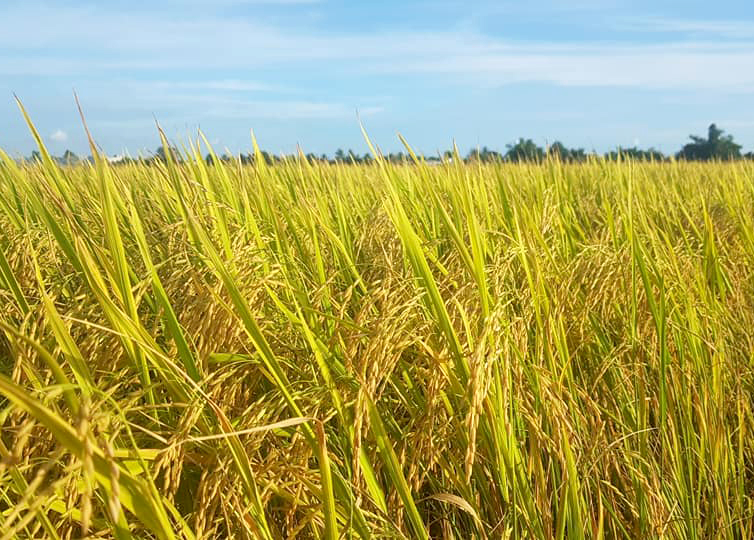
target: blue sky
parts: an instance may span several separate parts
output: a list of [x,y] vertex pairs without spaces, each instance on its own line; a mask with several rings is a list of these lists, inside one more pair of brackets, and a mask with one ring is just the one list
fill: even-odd
[[668,153],[678,150],[690,133],[704,134],[711,121],[734,135],[747,151],[754,150],[754,8],[752,1],[575,0],[571,1],[405,1],[263,0],[61,1],[1,0],[0,13],[0,147],[13,154],[28,154],[35,147],[12,98],[14,92],[22,99],[54,154],[69,148],[82,155],[88,152],[72,94],[77,90],[95,139],[108,154],[149,152],[159,145],[155,117],[174,141],[186,140],[199,126],[219,150],[248,151],[252,128],[265,150],[291,153],[299,143],[306,152],[333,153],[339,146],[365,152],[355,111],[384,151],[399,150],[398,131],[426,155],[448,148],[454,138],[463,151],[481,144],[500,150],[521,135],[544,145],[558,139],[571,146],[602,151],[618,146],[654,146]]

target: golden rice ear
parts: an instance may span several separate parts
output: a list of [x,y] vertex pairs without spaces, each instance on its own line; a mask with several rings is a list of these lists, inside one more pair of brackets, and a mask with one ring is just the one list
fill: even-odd
[[[0,392],[16,406],[32,415],[39,423],[49,430],[58,442],[74,456],[80,459],[87,459],[91,461],[91,474],[95,477],[98,484],[107,492],[112,492],[116,484],[112,484],[111,465],[100,449],[88,442],[90,433],[79,434],[62,418],[52,410],[43,405],[17,385],[0,374]],[[169,503],[150,491],[146,483],[122,468],[118,473],[118,481],[117,486],[120,502],[140,519],[142,523],[161,538],[170,539],[175,537],[164,506]]]

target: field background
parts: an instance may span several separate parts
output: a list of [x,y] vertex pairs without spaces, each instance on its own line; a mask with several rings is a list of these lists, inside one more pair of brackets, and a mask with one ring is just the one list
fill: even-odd
[[0,185],[0,537],[237,538],[752,538],[754,448],[752,407],[754,302],[754,163],[700,164],[590,161],[584,164],[421,164],[328,165],[294,158],[276,165],[205,162],[200,139],[177,160],[144,164],[59,167],[41,147],[42,163],[19,165],[2,154]]

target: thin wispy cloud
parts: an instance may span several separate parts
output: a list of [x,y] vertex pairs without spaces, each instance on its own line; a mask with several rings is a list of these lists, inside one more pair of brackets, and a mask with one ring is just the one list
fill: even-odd
[[[385,99],[370,98],[346,103],[326,99],[320,100],[300,99],[294,90],[271,91],[265,87],[261,92],[255,83],[236,81],[179,82],[173,83],[162,81],[131,81],[109,84],[100,84],[79,94],[85,105],[104,106],[114,112],[127,112],[130,116],[139,115],[148,123],[153,117],[177,119],[183,116],[187,121],[213,118],[252,119],[333,119],[356,118],[355,112],[358,107],[364,116],[373,116],[386,110]],[[100,96],[108,96],[121,91],[130,97],[126,100],[103,102]]]
[[707,39],[720,38],[735,40],[754,40],[754,20],[693,20],[680,18],[658,17],[627,17],[619,20],[613,25],[616,29],[641,32],[664,33],[673,34],[677,40],[678,35],[686,35],[698,39],[702,37]]
[[[223,118],[232,118],[245,117],[251,119],[343,119],[349,118],[356,119],[356,109],[343,104],[338,103],[295,101],[257,101],[235,100],[211,100],[214,104],[204,112],[208,117]],[[369,106],[358,110],[362,116],[372,116],[383,112],[385,108],[378,106]]]
[[[546,82],[567,86],[611,86],[668,89],[674,88],[741,92],[754,88],[754,71],[747,66],[754,66],[754,43],[741,46],[721,47],[714,44],[695,43],[691,44],[638,46],[597,45],[591,46],[521,46],[513,45],[480,54],[450,54],[442,58],[432,59],[407,60],[398,66],[406,73],[429,73],[467,76],[480,83],[493,86],[533,81]],[[393,64],[383,69],[392,70],[399,67]]]
[[222,80],[208,80],[202,81],[198,80],[180,81],[128,81],[129,85],[144,88],[151,85],[164,90],[196,90],[200,91],[213,90],[228,92],[257,93],[274,92],[278,93],[291,91],[281,86],[247,80],[229,79]]
[[[465,75],[469,84],[505,84],[536,81],[567,85],[644,87],[651,88],[693,87],[704,89],[715,86],[736,91],[754,85],[754,30],[742,23],[698,23],[647,18],[642,23],[647,30],[697,31],[701,33],[722,32],[752,39],[728,44],[709,39],[666,43],[616,44],[602,41],[578,43],[524,43],[471,31],[374,31],[362,34],[301,32],[246,20],[207,17],[201,20],[172,17],[168,20],[138,15],[115,19],[99,11],[83,9],[74,16],[67,9],[56,15],[54,8],[35,18],[42,27],[53,27],[46,39],[68,42],[69,49],[97,49],[100,54],[61,60],[56,48],[23,50],[0,54],[0,73],[13,74],[79,73],[126,70],[149,72],[192,68],[209,65],[214,69],[252,70],[266,68],[347,70],[356,73]],[[177,86],[234,91],[261,91],[275,89],[270,83],[229,80],[200,82],[188,81],[170,83]],[[0,47],[8,50],[24,40],[10,28],[0,36]],[[133,29],[125,35],[120,31],[124,26]],[[627,21],[626,28],[640,25]],[[67,40],[57,33],[66,32]]]

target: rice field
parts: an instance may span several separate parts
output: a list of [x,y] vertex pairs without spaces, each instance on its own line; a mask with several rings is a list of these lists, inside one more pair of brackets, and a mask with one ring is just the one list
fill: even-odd
[[292,158],[275,165],[203,160],[210,147],[201,137],[164,162],[111,166],[100,156],[94,165],[61,167],[53,163],[30,122],[43,162],[21,165],[0,153],[0,540],[12,538],[330,538],[569,538],[750,538],[754,536],[754,338],[754,163],[612,162],[595,159],[583,164],[465,164],[456,158],[431,167],[415,156],[410,164],[330,165]]

